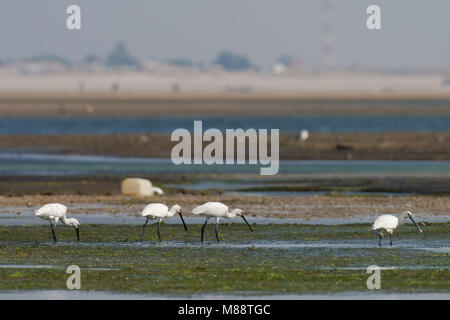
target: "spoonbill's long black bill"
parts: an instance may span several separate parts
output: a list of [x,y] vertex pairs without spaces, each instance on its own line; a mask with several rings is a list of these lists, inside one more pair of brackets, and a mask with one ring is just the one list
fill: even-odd
[[79,228],[76,228],[76,234],[78,243],[80,240],[79,232]]
[[249,223],[248,222],[243,214],[242,213],[242,217],[245,222],[249,228],[252,233],[253,231],[253,230]]
[[186,225],[183,217],[180,211],[179,215],[182,221],[185,231],[188,231],[188,229]]
[[411,216],[410,218],[418,230],[418,231],[422,233],[423,232],[419,226],[417,224]]

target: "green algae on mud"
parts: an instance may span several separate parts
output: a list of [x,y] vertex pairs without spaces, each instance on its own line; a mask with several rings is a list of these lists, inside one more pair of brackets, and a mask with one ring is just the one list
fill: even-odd
[[[268,241],[302,241],[314,239],[329,240],[354,240],[363,239],[376,241],[376,237],[370,232],[370,224],[309,225],[303,224],[268,224],[252,225],[256,232],[251,233],[243,223],[229,223],[225,222],[220,224],[219,232],[222,240],[236,242],[261,240]],[[85,224],[80,227],[81,242],[134,242],[140,239],[142,227],[138,225]],[[48,224],[30,226],[0,226],[0,242],[32,242],[39,243],[51,241],[51,232]],[[448,239],[450,235],[450,222],[442,223],[430,223],[425,222],[422,226],[424,233],[418,233],[414,225],[409,224],[399,227],[398,231],[400,238],[419,239]],[[182,226],[177,224],[166,224],[162,221],[161,228],[161,235],[163,240],[173,240],[189,242],[199,241],[201,225],[189,224],[189,232],[184,232]],[[72,228],[59,225],[56,229],[58,238],[62,241],[71,241],[75,239],[75,234]],[[156,225],[150,224],[147,228],[145,240],[157,241]],[[213,223],[209,223],[206,228],[205,235],[206,240],[215,241]]]
[[[448,262],[448,251],[426,250],[431,245],[448,247],[449,223],[425,225],[423,234],[417,233],[412,225],[405,225],[399,229],[400,239],[394,238],[394,247],[377,248],[377,240],[370,234],[368,225],[311,226],[307,225],[255,225],[256,232],[250,233],[243,224],[222,224],[220,228],[221,243],[216,245],[212,224],[207,227],[205,244],[199,245],[200,225],[189,225],[189,232],[185,234],[181,225],[161,225],[162,243],[158,243],[154,225],[148,231],[143,245],[139,241],[141,227],[117,225],[82,225],[81,244],[73,242],[75,235],[71,228],[57,227],[57,234],[61,243],[51,244],[51,234],[48,225],[0,227],[0,290],[65,289],[68,275],[64,272],[66,267],[73,264],[80,266],[82,274],[82,289],[87,290],[165,294],[226,293],[270,294],[279,293],[307,293],[365,291],[367,277],[366,268],[370,265],[397,269],[382,270],[382,290],[396,292],[449,292],[450,278]],[[40,268],[31,268],[38,265],[45,265]]]

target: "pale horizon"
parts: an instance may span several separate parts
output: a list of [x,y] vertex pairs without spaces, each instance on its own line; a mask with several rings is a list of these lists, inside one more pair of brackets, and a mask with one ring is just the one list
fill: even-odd
[[[275,2],[268,0],[250,0],[243,3],[235,0],[226,1],[196,0],[187,2],[163,1],[135,2],[131,3],[114,0],[102,0],[94,1],[80,0],[76,2],[82,9],[82,31],[70,31],[65,28],[66,7],[75,2],[43,0],[31,3],[23,0],[4,0],[0,14],[0,36],[2,43],[0,61],[10,59],[19,60],[38,55],[55,54],[76,62],[91,53],[103,58],[111,51],[117,42],[122,41],[126,43],[130,52],[140,60],[184,58],[197,62],[211,63],[221,50],[228,50],[248,56],[258,66],[266,68],[284,53],[304,62],[308,66],[315,67],[322,65],[323,51],[323,1],[308,0],[300,1],[284,0]],[[449,68],[450,25],[447,21],[450,3],[443,0],[437,0],[431,5],[419,0],[378,1],[352,0],[341,2],[334,0],[333,24],[335,67],[346,68],[352,66],[358,68],[402,69],[432,69]],[[365,27],[366,11],[367,6],[374,3],[380,5],[382,12],[382,30],[370,31]]]

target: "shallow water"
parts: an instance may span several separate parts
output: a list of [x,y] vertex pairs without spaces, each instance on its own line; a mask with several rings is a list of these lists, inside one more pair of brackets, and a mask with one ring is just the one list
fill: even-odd
[[[236,173],[259,174],[261,165],[188,165],[178,166],[173,164],[170,159],[148,158],[133,158],[94,156],[71,155],[59,155],[24,153],[9,153],[1,152],[0,157],[0,174],[9,175],[29,175],[33,176],[46,175],[58,175],[62,176],[100,174],[136,174],[187,173]],[[433,174],[446,175],[450,174],[450,161],[393,161],[359,160],[281,160],[279,173],[292,174],[382,174]]]
[[[69,246],[75,245],[80,246],[97,247],[95,246],[138,248],[154,247],[163,248],[202,248],[225,249],[234,249],[238,250],[247,249],[263,249],[286,250],[297,249],[295,250],[310,249],[318,249],[337,250],[378,248],[378,239],[357,239],[351,241],[347,240],[339,241],[322,240],[310,242],[306,241],[302,242],[280,241],[275,240],[261,241],[262,240],[243,243],[224,241],[218,243],[214,241],[205,241],[203,244],[197,240],[192,242],[170,241],[145,241],[142,243],[138,241],[134,242],[82,242],[78,243],[70,242],[58,242],[58,245]],[[440,253],[450,253],[450,247],[448,241],[436,240],[422,240],[400,239],[394,239],[392,248],[387,240],[383,240],[381,249],[391,250],[402,249],[400,250],[422,251]]]
[[367,299],[372,300],[415,300],[413,299],[421,300],[425,299],[430,300],[446,300],[450,299],[450,293],[394,293],[374,291],[370,292],[350,292],[330,294],[279,294],[257,295],[227,294],[215,293],[209,294],[175,295],[139,294],[106,292],[102,291],[52,290],[32,290],[30,291],[12,291],[0,292],[0,299],[7,300],[21,299],[42,300],[90,299],[95,300],[159,300],[174,299],[213,300],[217,299],[222,300],[256,300],[260,299],[279,300],[363,300]]
[[[0,269],[55,269],[66,270],[68,266],[48,265],[34,265],[12,264],[0,264]],[[425,270],[432,269],[445,270],[450,269],[450,266],[396,266],[392,267],[379,267],[380,270]],[[321,270],[367,270],[367,267],[325,267],[317,266],[310,269]],[[83,271],[118,271],[123,270],[120,268],[90,268],[82,267]],[[142,268],[138,268],[135,270],[147,270]]]
[[[374,220],[374,216],[360,215],[355,215],[354,217],[338,218],[267,218],[259,216],[254,217],[248,216],[246,217],[249,222],[261,225],[274,224],[291,224],[324,225],[357,224],[364,223],[371,224]],[[91,204],[90,203],[73,205],[72,208],[78,210],[98,208],[104,213],[72,214],[83,224],[117,224],[140,225],[144,223],[145,219],[138,215],[118,214],[112,215],[107,213],[107,207],[100,204]],[[48,221],[35,217],[34,212],[39,207],[2,207],[0,215],[0,224],[8,226],[23,225],[41,225],[48,224]],[[417,212],[415,214],[417,221],[424,221],[432,223],[446,222],[450,222],[450,215],[433,215]],[[184,216],[186,224],[200,224],[204,222],[204,218],[200,217]],[[164,218],[164,223],[171,224],[182,224],[178,217]],[[242,219],[237,218],[223,220],[226,222],[239,223],[243,223]],[[294,206],[289,209],[296,209]],[[377,216],[384,213],[376,214]]]
[[145,133],[149,132],[164,133],[170,133],[177,128],[185,128],[192,131],[194,120],[202,120],[204,129],[211,128],[217,128],[222,131],[228,128],[242,128],[269,129],[276,128],[283,132],[298,132],[302,129],[307,129],[316,132],[368,132],[399,131],[405,132],[424,131],[445,132],[450,126],[450,116],[444,116],[278,116],[267,117],[205,116],[155,116],[153,117],[43,117],[38,118],[16,117],[0,119],[0,134],[97,134],[120,133]]
[[[327,191],[259,191],[261,192],[255,191],[237,191],[233,192],[228,192],[226,193],[233,194],[252,196],[260,196],[283,197],[306,197],[322,195],[331,194]],[[354,191],[345,191],[343,192],[333,192],[333,194],[352,195],[363,195],[368,196],[372,195],[383,196],[403,196],[412,195],[412,193],[408,193],[400,192],[396,193],[390,192],[370,192],[360,191],[362,192]]]
[[[0,264],[0,269],[63,269],[67,269],[67,266],[49,265],[33,265],[27,264],[29,265],[19,264]],[[90,271],[119,271],[122,269],[118,268],[83,268],[83,270]]]
[[[58,241],[57,247],[96,247],[125,248],[160,248],[164,249],[185,248],[197,249],[204,248],[218,250],[224,249],[243,250],[269,249],[274,250],[301,250],[306,256],[322,252],[323,250],[332,251],[334,256],[339,256],[341,251],[344,254],[348,254],[348,250],[354,250],[361,255],[365,255],[367,249],[388,250],[406,250],[417,255],[419,252],[450,253],[450,246],[448,240],[424,239],[393,239],[393,245],[389,247],[389,239],[384,239],[380,249],[377,239],[364,239],[358,238],[354,240],[332,240],[298,241],[260,240],[238,242],[240,240],[226,241],[222,241],[218,243],[214,240],[206,240],[202,244],[199,239],[182,241],[166,240],[161,242],[153,240],[138,241],[124,242],[117,241],[113,242],[76,242]],[[4,241],[0,241],[0,245],[18,244],[18,242]],[[20,242],[20,245],[35,245],[35,242]],[[39,265],[35,268],[51,268],[53,266]],[[39,244],[43,245],[53,245],[51,241]],[[4,269],[14,265],[3,265]],[[414,266],[414,268],[421,269],[421,266]],[[404,266],[404,268],[409,267],[413,266]],[[424,266],[428,268],[431,266]],[[436,268],[443,268],[439,266]]]
[[[228,194],[233,194],[251,196],[264,196],[287,197],[306,197],[329,194],[329,191],[280,191],[279,188],[285,186],[285,185],[278,183],[242,183],[222,181],[214,181],[202,180],[194,183],[184,184],[166,184],[165,187],[190,190],[220,190]],[[340,192],[333,192],[345,195],[368,195],[391,196],[402,196],[411,195],[411,193],[401,192],[380,192],[346,191]],[[269,189],[272,187],[277,189],[276,191],[272,190],[256,191],[248,191],[244,189],[258,188],[262,187]],[[290,187],[303,186],[296,184],[289,184]]]

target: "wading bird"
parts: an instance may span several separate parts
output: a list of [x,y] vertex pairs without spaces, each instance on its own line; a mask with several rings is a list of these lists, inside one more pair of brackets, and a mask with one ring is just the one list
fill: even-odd
[[77,241],[80,241],[79,232],[80,224],[77,219],[73,218],[67,218],[66,216],[67,210],[67,206],[57,203],[49,203],[51,204],[46,204],[40,208],[35,212],[35,216],[50,221],[54,244],[57,242],[55,231],[56,225],[59,220],[65,225],[74,227],[76,231]]
[[192,211],[193,214],[202,216],[206,218],[201,230],[201,242],[203,242],[204,230],[209,219],[214,217],[216,220],[216,224],[215,231],[217,242],[219,242],[218,230],[219,226],[219,222],[220,218],[233,218],[237,216],[242,217],[245,222],[253,233],[253,229],[247,221],[241,209],[235,209],[230,212],[228,207],[222,203],[218,202],[208,202],[195,208]]
[[[377,218],[373,223],[372,230],[378,235],[379,239],[379,245],[381,248],[381,241],[384,236],[382,231],[383,229],[389,234],[390,238],[390,244],[392,247],[392,236],[396,228],[401,225],[405,223],[407,218],[411,219],[411,220],[417,228],[419,232],[424,232],[420,228],[416,223],[411,212],[405,211],[399,217],[391,215],[382,215]],[[395,234],[398,236],[398,233]]]
[[179,214],[186,232],[188,230],[182,215],[181,210],[181,206],[177,205],[172,206],[170,210],[166,205],[159,203],[148,204],[142,211],[141,216],[146,218],[145,224],[144,222],[141,238],[141,243],[144,237],[145,229],[150,219],[159,219],[157,230],[159,241],[161,241],[160,232],[160,225],[163,218],[171,217],[175,215],[175,214]]

